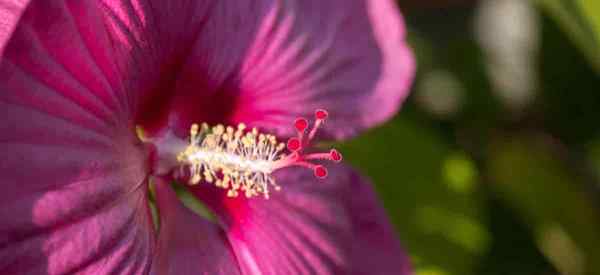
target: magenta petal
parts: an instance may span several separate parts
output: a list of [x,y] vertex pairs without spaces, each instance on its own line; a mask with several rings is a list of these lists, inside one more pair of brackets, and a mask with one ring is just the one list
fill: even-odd
[[212,8],[203,22],[202,28],[197,32],[195,40],[191,43],[183,62],[179,68],[175,83],[174,100],[170,110],[172,126],[186,133],[190,124],[198,122],[218,123],[242,121],[252,121],[250,117],[239,117],[235,114],[243,107],[239,98],[241,92],[239,82],[240,67],[254,41],[262,23],[277,1],[266,0],[256,1],[212,1]]
[[[387,220],[386,214],[383,208],[377,202],[376,195],[370,186],[366,184],[353,184],[350,201],[352,217],[353,233],[355,237],[353,240],[352,256],[351,257],[353,265],[351,274],[358,275],[385,274],[412,274],[408,257],[403,253],[399,243],[394,237],[395,232]],[[359,177],[355,173],[353,177]]]
[[35,1],[27,9],[5,48],[0,65],[0,150],[5,155],[0,161],[1,186],[0,199],[0,274],[143,274],[149,270],[153,243],[153,231],[148,213],[144,183],[147,172],[145,149],[136,143],[131,123],[127,96],[119,84],[122,79],[109,58],[110,47],[96,2],[90,1]]
[[277,178],[282,187],[281,191],[272,193],[272,197],[268,200],[257,198],[248,199],[241,197],[233,199],[223,196],[225,191],[204,185],[193,187],[193,192],[201,199],[213,208],[223,223],[229,239],[244,274],[411,274],[407,257],[401,248],[392,228],[368,183],[354,172],[345,167],[336,167],[330,171],[329,177],[322,181],[315,179],[310,171],[300,170],[289,170],[278,173]]
[[[83,122],[75,122],[50,112],[70,112],[74,107],[67,104],[53,105],[43,109],[33,104],[28,104],[23,98],[36,88],[32,83],[23,83],[24,89],[7,89],[7,85],[12,82],[0,76],[0,133],[0,150],[5,156],[0,161],[1,186],[0,199],[0,274],[107,274],[111,273],[128,274],[142,274],[149,266],[152,244],[152,229],[147,214],[145,198],[145,188],[141,188],[146,172],[143,166],[144,153],[116,137],[96,130],[89,129],[89,125]],[[24,100],[14,104],[9,96]],[[7,72],[2,65],[2,76]]]
[[13,32],[21,16],[28,4],[30,0],[2,0],[0,3],[0,56],[2,56],[3,51]]
[[[192,49],[197,46],[196,40],[201,29],[209,29],[213,33],[220,33],[219,23],[208,26],[208,17],[213,14],[215,18],[231,19],[227,14],[218,13],[221,6],[236,7],[242,3],[227,1],[191,0],[165,1],[161,0],[101,0],[104,13],[105,26],[113,44],[115,58],[119,68],[127,73],[127,82],[125,87],[129,91],[135,91],[130,97],[132,102],[136,103],[135,121],[144,128],[148,134],[153,134],[162,130],[166,127],[170,109],[170,102],[175,94],[174,90],[181,71]],[[204,79],[203,72],[196,72],[194,79]],[[203,45],[209,47],[213,45],[210,37],[205,37],[209,43]],[[196,91],[205,90],[200,86],[196,86]],[[195,101],[188,97],[187,101]]]
[[160,231],[157,250],[153,264],[152,275],[194,275],[198,274],[215,275],[233,275],[240,274],[238,264],[232,253],[231,248],[222,229],[216,225],[195,214],[181,204],[173,190],[164,182],[155,183],[157,198],[157,203],[160,213]]
[[[294,129],[289,124],[301,115],[312,119],[315,109],[321,108],[329,110],[332,119],[323,132],[330,137],[343,138],[384,121],[394,115],[408,92],[414,75],[414,59],[404,39],[405,31],[401,16],[391,0],[295,0],[291,1],[249,1],[253,4],[240,9],[244,14],[226,13],[213,23],[209,20],[206,27],[199,32],[197,42],[180,74],[176,91],[184,95],[176,103],[174,112],[178,112],[187,125],[191,121],[224,122],[244,122],[253,126],[258,126],[281,135],[290,135]],[[190,96],[195,93],[197,100],[190,101]]]

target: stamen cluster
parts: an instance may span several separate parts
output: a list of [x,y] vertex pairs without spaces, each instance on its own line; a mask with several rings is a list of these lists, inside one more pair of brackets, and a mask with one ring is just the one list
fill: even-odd
[[264,198],[269,198],[269,186],[273,186],[276,190],[280,190],[272,174],[275,170],[292,166],[300,166],[312,169],[316,177],[324,179],[327,175],[327,168],[310,162],[308,160],[329,160],[337,162],[341,161],[341,154],[334,149],[327,153],[320,153],[304,154],[304,149],[308,147],[315,135],[317,130],[323,123],[327,116],[327,112],[323,110],[317,110],[315,114],[316,120],[314,126],[306,137],[305,133],[308,127],[308,120],[299,117],[294,123],[298,136],[288,139],[287,146],[290,153],[286,154],[282,151],[286,148],[286,144],[279,142],[275,136],[261,133],[255,128],[248,130],[243,123],[238,124],[236,129],[230,126],[226,127],[220,124],[212,127],[205,123],[192,125],[190,131],[190,144],[177,157],[177,161],[190,168],[190,175],[189,184],[194,185],[204,181],[227,190],[228,197],[237,197],[241,191],[248,198],[263,194]]

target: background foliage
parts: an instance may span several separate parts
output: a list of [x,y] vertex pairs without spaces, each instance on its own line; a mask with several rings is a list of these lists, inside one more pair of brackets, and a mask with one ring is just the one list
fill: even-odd
[[406,17],[411,43],[417,54],[419,70],[412,94],[399,115],[391,122],[341,146],[346,158],[372,178],[403,241],[414,260],[418,275],[521,274],[533,275],[560,274],[600,274],[600,94],[600,0],[548,0],[422,1],[400,0],[399,6]]

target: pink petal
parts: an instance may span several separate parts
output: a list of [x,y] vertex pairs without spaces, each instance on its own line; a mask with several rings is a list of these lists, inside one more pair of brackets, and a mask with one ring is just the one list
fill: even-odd
[[155,183],[157,198],[157,203],[160,213],[160,232],[157,250],[153,264],[152,274],[159,275],[168,275],[172,274],[183,275],[194,275],[198,274],[215,275],[231,275],[240,274],[238,264],[234,257],[223,230],[216,225],[195,214],[181,204],[173,190],[164,182]]
[[[394,238],[395,233],[392,227],[387,220],[386,214],[383,208],[377,202],[376,195],[370,186],[366,184],[354,184],[349,204],[351,205],[349,212],[352,213],[353,234],[358,237],[353,239],[352,270],[351,274],[358,275],[385,274],[412,274],[408,257],[402,252],[398,242]],[[354,177],[359,177],[355,173]]]
[[174,83],[173,101],[169,110],[172,127],[187,134],[190,124],[196,122],[223,123],[237,121],[233,114],[239,109],[238,98],[240,93],[239,80],[240,66],[256,36],[261,23],[277,1],[267,0],[258,1],[214,1],[210,11],[203,21],[202,27],[197,33],[193,42],[189,46],[188,51],[179,67]]
[[[224,1],[194,0],[166,1],[159,0],[102,0],[104,15],[105,26],[113,44],[115,59],[120,69],[125,72],[128,82],[124,84],[127,91],[133,91],[129,97],[131,101],[135,103],[135,119],[136,123],[143,126],[147,133],[151,133],[159,130],[166,125],[169,108],[169,103],[173,95],[174,86],[181,66],[193,46],[199,31],[204,25],[208,14],[219,4]],[[200,79],[203,75],[197,75]]]
[[19,20],[29,1],[30,0],[2,0],[0,3],[0,56],[2,56],[4,49],[10,38]]
[[245,7],[236,7],[243,15],[227,10],[224,4],[223,10],[217,10],[215,18],[207,21],[206,27],[199,32],[196,42],[178,76],[177,87],[178,98],[174,106],[179,124],[186,127],[192,122],[244,122],[251,125],[266,128],[281,135],[290,135],[293,129],[288,124],[300,115],[312,118],[314,109],[323,108],[330,111],[332,120],[324,133],[331,137],[340,138],[355,134],[360,130],[381,123],[395,114],[409,90],[415,70],[414,59],[404,40],[405,32],[401,17],[392,0],[325,0],[264,1],[237,1]]
[[254,198],[248,199],[241,197],[233,199],[225,197],[223,190],[214,188],[206,184],[191,188],[193,192],[216,212],[224,225],[227,235],[244,274],[411,274],[407,258],[394,234],[394,232],[368,183],[349,168],[338,167],[331,170],[329,177],[322,181],[315,179],[310,171],[300,170],[291,170],[279,172],[277,178],[282,186],[282,191],[272,193],[271,199]]
[[130,118],[132,108],[127,93],[123,88],[123,77],[112,60],[110,41],[105,31],[100,10],[93,1],[36,1],[27,8],[4,51],[0,64],[0,150],[5,155],[0,161],[1,186],[0,199],[0,274],[143,274],[149,270],[153,243],[153,231],[148,214],[144,181],[148,172],[145,149],[136,140]]

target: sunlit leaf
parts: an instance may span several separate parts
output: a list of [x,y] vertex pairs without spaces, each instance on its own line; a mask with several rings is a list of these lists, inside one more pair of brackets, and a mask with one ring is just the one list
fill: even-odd
[[353,141],[341,146],[347,160],[372,178],[389,214],[399,230],[401,238],[414,258],[418,274],[471,275],[478,259],[487,252],[490,239],[484,220],[485,212],[482,208],[481,194],[477,191],[477,173],[474,166],[464,154],[455,151],[438,137],[436,132],[405,119],[399,118],[382,128],[377,129]]
[[600,255],[600,239],[597,234],[600,230],[600,217],[589,193],[586,193],[582,181],[570,173],[564,162],[560,160],[559,155],[554,153],[554,148],[542,138],[524,137],[495,142],[489,153],[489,170],[494,182],[493,187],[503,199],[515,209],[522,219],[536,235],[537,242],[542,252],[563,274],[600,274],[600,264],[597,260]]
[[600,1],[594,0],[536,0],[543,8],[557,20],[563,29],[584,53],[599,74],[600,72]]

